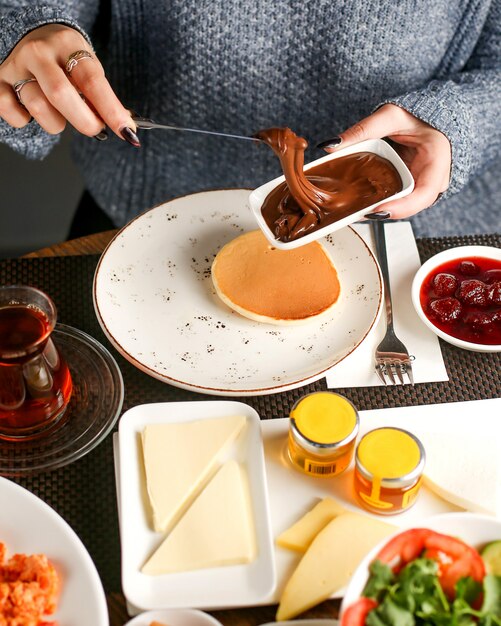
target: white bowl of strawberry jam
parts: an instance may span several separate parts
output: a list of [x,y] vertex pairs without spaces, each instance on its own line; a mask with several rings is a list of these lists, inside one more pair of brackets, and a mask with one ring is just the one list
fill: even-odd
[[501,352],[501,249],[485,246],[463,246],[441,252],[425,262],[415,275],[412,287],[412,300],[418,315],[427,326],[441,338],[457,347],[480,352]]

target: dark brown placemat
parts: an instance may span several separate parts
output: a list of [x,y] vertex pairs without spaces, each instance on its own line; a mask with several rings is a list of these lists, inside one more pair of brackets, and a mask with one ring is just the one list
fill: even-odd
[[[38,495],[60,513],[78,534],[88,549],[97,567],[107,592],[120,591],[120,557],[112,446],[112,439],[109,435],[99,446],[83,458],[68,466],[41,474],[21,478],[16,481]],[[74,256],[4,260],[0,262],[0,284],[22,283],[39,287],[51,295],[59,311],[59,321],[86,331],[110,349],[122,371],[125,383],[125,398],[123,411],[138,404],[151,402],[201,400],[214,398],[173,387],[150,377],[133,367],[116,352],[103,335],[93,310],[91,285],[98,256]],[[416,386],[340,389],[359,409],[369,409],[470,400],[500,396],[501,355],[466,352],[441,341],[442,350],[450,378],[450,382],[421,384]],[[291,405],[304,393],[325,388],[325,381],[319,381],[300,389],[284,393],[241,399],[256,408],[263,419],[287,416]],[[460,245],[488,245],[501,247],[501,236],[486,236],[419,240],[418,245],[422,261],[443,249]]]

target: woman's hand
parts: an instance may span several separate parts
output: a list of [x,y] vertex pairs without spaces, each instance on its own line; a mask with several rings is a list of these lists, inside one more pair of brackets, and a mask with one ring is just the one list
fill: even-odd
[[433,204],[440,194],[448,188],[451,168],[451,151],[450,142],[444,134],[418,119],[400,107],[387,103],[371,115],[363,119],[340,135],[341,141],[336,147],[325,142],[321,145],[328,152],[366,140],[387,137],[393,141],[397,150],[414,177],[415,187],[412,193],[404,198],[385,203],[381,210],[390,212],[391,219],[405,218],[417,213]]
[[[0,117],[15,128],[23,128],[33,117],[48,133],[55,134],[62,132],[67,120],[80,132],[89,136],[99,135],[107,125],[117,135],[135,145],[139,145],[135,132],[136,128],[129,113],[120,102],[105,77],[103,67],[82,35],[73,28],[57,24],[51,24],[36,29],[21,39],[0,67]],[[69,73],[66,68],[69,57],[77,51],[86,51],[91,57],[81,58]],[[17,98],[13,86],[19,81],[35,78],[22,86]]]

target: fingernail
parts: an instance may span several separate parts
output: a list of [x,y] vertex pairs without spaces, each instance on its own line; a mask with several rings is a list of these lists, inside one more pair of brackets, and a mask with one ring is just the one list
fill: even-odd
[[120,129],[120,133],[124,139],[125,140],[132,145],[136,147],[141,147],[141,144],[136,134],[131,128],[127,127],[124,127]]
[[105,141],[110,137],[105,129],[104,129],[98,133],[98,134],[94,136],[94,140],[95,139],[99,141]]
[[365,218],[371,220],[375,220],[375,221],[388,219],[391,217],[391,213],[386,211],[381,211],[383,212],[376,212],[365,215]]
[[332,148],[336,147],[340,145],[342,141],[342,138],[338,136],[335,137],[316,144],[316,148],[323,149],[328,148]]

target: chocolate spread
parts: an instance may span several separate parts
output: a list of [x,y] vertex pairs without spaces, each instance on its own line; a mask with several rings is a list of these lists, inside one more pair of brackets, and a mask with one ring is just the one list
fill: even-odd
[[362,152],[327,161],[308,170],[307,176],[303,170],[304,164],[304,152],[308,144],[304,138],[298,137],[290,128],[272,128],[257,132],[255,136],[267,143],[279,158],[286,180],[269,194],[265,200],[261,210],[267,224],[278,240],[286,242],[294,240],[354,213],[398,192],[402,189],[402,181],[395,167],[386,159],[370,152]]

